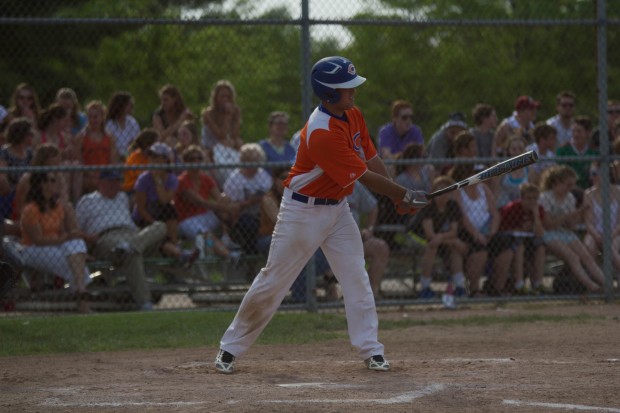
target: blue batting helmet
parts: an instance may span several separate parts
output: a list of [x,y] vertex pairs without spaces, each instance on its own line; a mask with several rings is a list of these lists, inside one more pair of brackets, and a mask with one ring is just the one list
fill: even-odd
[[336,89],[343,89],[354,88],[365,82],[366,78],[357,75],[355,67],[350,60],[339,56],[333,56],[324,58],[315,63],[311,72],[311,82],[314,93],[319,99],[332,103],[337,103],[340,99],[340,94]]

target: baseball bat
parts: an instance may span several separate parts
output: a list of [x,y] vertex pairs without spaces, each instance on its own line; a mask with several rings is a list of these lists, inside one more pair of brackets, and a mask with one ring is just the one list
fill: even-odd
[[444,188],[428,194],[426,196],[428,200],[449,192],[459,189],[463,187],[476,184],[492,178],[497,177],[537,162],[538,156],[535,151],[530,151],[525,153],[501,162],[482,171],[466,179]]

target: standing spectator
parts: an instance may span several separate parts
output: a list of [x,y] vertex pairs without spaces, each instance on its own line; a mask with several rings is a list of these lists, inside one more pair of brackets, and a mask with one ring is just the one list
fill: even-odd
[[56,97],[56,102],[66,110],[69,115],[70,120],[67,124],[68,130],[66,130],[70,137],[74,137],[86,126],[87,120],[86,114],[81,111],[81,106],[74,90],[66,87],[58,90]]
[[[254,166],[235,168],[226,181],[223,188],[225,193],[238,207],[240,212],[232,218],[231,239],[241,245],[244,252],[250,254],[257,253],[256,246],[258,233],[260,205],[264,194],[268,192],[272,186],[273,181],[269,173],[260,167]],[[265,162],[265,154],[259,143],[243,144],[240,151],[240,163],[260,163]]]
[[[529,169],[529,165],[503,175],[493,180],[491,188],[493,188],[497,198],[497,207],[500,208],[515,200],[520,198],[521,194],[520,190],[520,186],[528,181]],[[514,135],[506,141],[506,147],[503,152],[510,158],[525,153],[525,149],[526,143],[524,138],[520,135]]]
[[4,132],[10,122],[14,119],[20,117],[25,117],[29,119],[35,127],[38,125],[39,118],[41,110],[37,93],[32,86],[26,83],[21,83],[16,86],[11,98],[11,105],[8,110],[8,113],[0,124],[0,135]]
[[[554,127],[540,121],[535,127],[533,131],[535,142],[526,147],[526,151],[535,151],[539,157],[554,158],[557,144],[557,133]],[[528,181],[538,186],[542,172],[556,163],[552,160],[541,160],[531,165],[531,168]]]
[[[34,134],[32,122],[27,118],[21,117],[12,120],[9,124],[6,133],[7,144],[3,145],[0,149],[0,167],[22,167],[27,166],[31,163],[32,157],[32,146]],[[14,172],[0,174],[0,219],[9,218],[13,213],[14,209],[16,188],[23,172]]]
[[296,151],[286,139],[288,133],[289,115],[285,112],[275,111],[270,113],[268,120],[269,131],[269,135],[267,139],[264,139],[259,142],[265,153],[267,162],[280,162],[287,161],[291,162],[295,159]]
[[153,306],[143,264],[143,254],[155,250],[164,242],[166,230],[164,223],[158,222],[146,226],[139,231],[131,217],[128,195],[120,191],[122,176],[119,171],[109,170],[104,170],[99,175],[97,190],[82,197],[77,206],[76,213],[79,226],[85,233],[85,238],[92,247],[93,254],[97,259],[111,260],[118,273],[124,276],[131,290],[133,299],[141,310],[151,310]]
[[131,94],[125,91],[117,91],[112,95],[108,104],[108,109],[105,121],[105,128],[108,134],[114,138],[116,143],[116,150],[119,156],[124,160],[129,154],[129,146],[140,132],[140,127],[137,121],[132,115],[134,104],[134,100]]
[[195,117],[191,110],[186,106],[180,92],[176,86],[168,84],[162,87],[159,91],[160,107],[157,109],[152,118],[152,125],[160,134],[160,139],[170,147],[174,147],[176,143],[178,129],[184,120],[194,120]]
[[[164,255],[173,257],[189,267],[198,256],[198,250],[188,251],[182,250],[178,245],[177,229],[178,225],[177,214],[173,202],[174,195],[178,186],[178,180],[175,174],[165,169],[158,168],[142,172],[135,183],[135,204],[132,216],[137,225],[142,228],[152,224],[157,221],[165,222],[166,226],[166,242],[162,245],[161,250]],[[171,163],[173,155],[172,149],[163,142],[157,142],[148,149],[147,154],[151,165],[163,165]]]
[[528,144],[533,143],[533,138],[532,134],[534,127],[534,123],[540,103],[529,96],[519,96],[515,103],[515,112],[509,117],[504,119],[500,124],[496,132],[493,144],[492,150],[495,156],[505,156],[504,152],[506,141],[510,136],[517,134],[523,136]]
[[471,134],[475,137],[478,155],[481,157],[493,157],[497,155],[492,150],[495,132],[495,128],[497,127],[497,116],[495,108],[488,104],[481,103],[474,106],[472,113],[474,123],[474,127],[469,130]]
[[392,115],[392,121],[382,126],[379,131],[379,152],[381,157],[386,160],[395,159],[408,145],[413,144],[424,145],[424,139],[421,130],[417,125],[413,124],[413,118],[414,114],[411,103],[404,100],[397,100],[393,102],[391,109]]
[[[463,216],[462,227],[459,232],[459,238],[469,245],[469,253],[466,259],[465,268],[465,273],[469,283],[469,291],[471,297],[479,294],[479,281],[485,270],[490,248],[492,248],[491,240],[498,231],[500,219],[496,206],[494,195],[486,184],[479,184],[464,187],[458,193],[457,200]],[[472,175],[474,171],[472,165],[459,164],[451,172],[451,177],[458,182]]]
[[[144,128],[138,135],[130,145],[128,149],[129,155],[125,161],[125,165],[130,166],[145,165],[149,163],[149,160],[147,152],[152,145],[159,140],[160,136],[156,130],[151,128]],[[132,195],[134,189],[135,183],[140,174],[145,171],[138,169],[125,170],[122,190]]]
[[[603,215],[602,198],[599,173],[600,163],[595,161],[590,168],[590,176],[593,186],[585,191],[584,199],[586,234],[584,238],[584,244],[595,259],[602,250],[603,242],[602,236],[603,232]],[[612,239],[611,244],[611,256],[613,265],[620,285],[620,188],[614,184],[609,187],[609,202],[611,235]]]
[[567,165],[573,169],[577,175],[577,185],[580,189],[585,190],[590,186],[589,173],[590,161],[569,160],[565,161],[560,158],[564,156],[591,156],[598,155],[598,152],[590,149],[589,142],[592,130],[592,121],[586,116],[577,116],[574,120],[572,127],[572,137],[570,142],[558,148],[556,154],[558,163]]
[[500,209],[501,220],[499,232],[495,241],[494,256],[494,272],[491,280],[493,292],[502,295],[511,293],[505,289],[510,270],[511,263],[513,266],[514,289],[517,294],[523,294],[527,292],[524,281],[524,274],[530,274],[530,283],[534,293],[545,293],[543,282],[545,259],[545,247],[542,239],[544,232],[543,222],[544,218],[544,208],[538,204],[540,193],[538,187],[529,183],[525,183],[520,186],[521,198],[511,202]]
[[27,196],[27,203],[22,213],[21,223],[22,235],[22,242],[25,247],[22,253],[25,265],[43,272],[50,272],[68,281],[76,297],[79,312],[90,312],[86,298],[87,292],[86,287],[90,280],[89,271],[86,265],[87,248],[81,234],[76,225],[74,212],[68,213],[69,204],[62,206],[56,200],[55,195],[57,191],[55,178],[45,173],[33,173],[31,176],[30,189]]
[[454,112],[449,115],[449,118],[431,138],[426,148],[426,154],[431,158],[454,158],[454,153],[453,142],[455,137],[461,132],[467,129],[467,124],[465,121],[465,116],[460,112]]
[[236,101],[236,94],[233,84],[227,80],[219,80],[212,89],[211,93],[209,106],[202,110],[202,118],[203,126],[201,136],[203,146],[208,149],[213,149],[217,143],[221,143],[225,146],[239,150],[244,143],[240,135],[241,114],[241,110]]
[[[542,194],[539,201],[545,211],[543,223],[545,229],[543,240],[548,250],[566,263],[575,277],[591,292],[600,292],[604,281],[604,276],[596,262],[574,230],[576,224],[583,221],[583,215],[590,204],[582,203],[582,207],[576,208],[576,200],[571,191],[577,181],[577,175],[570,167],[563,165],[557,165],[546,170],[542,177]],[[575,134],[573,129],[573,141],[575,138]]]
[[574,93],[570,91],[561,91],[556,97],[556,108],[557,114],[546,121],[547,124],[553,126],[557,132],[557,146],[560,147],[570,142],[572,137],[572,125],[574,112],[576,101],[576,97]]
[[[465,295],[465,277],[463,273],[463,258],[469,250],[469,246],[458,238],[458,228],[462,215],[458,204],[454,199],[455,193],[451,192],[434,198],[429,205],[417,213],[412,223],[412,231],[426,240],[420,269],[421,275],[420,281],[421,289],[419,296],[424,299],[433,298],[436,294],[431,288],[432,276],[436,255],[449,260],[452,277],[451,281],[455,287],[455,295],[460,296]],[[432,191],[436,191],[454,184],[454,179],[444,175],[437,178],[433,181]]]

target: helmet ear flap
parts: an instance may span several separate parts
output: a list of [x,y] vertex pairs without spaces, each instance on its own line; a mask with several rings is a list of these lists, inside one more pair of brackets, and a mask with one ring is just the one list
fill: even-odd
[[325,95],[327,97],[326,101],[333,104],[337,103],[340,99],[340,93],[337,89],[333,89],[326,92]]

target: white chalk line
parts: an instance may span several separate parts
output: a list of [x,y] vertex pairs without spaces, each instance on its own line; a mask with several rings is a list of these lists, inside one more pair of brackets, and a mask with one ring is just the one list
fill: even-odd
[[54,397],[50,399],[47,399],[40,404],[41,406],[56,407],[132,407],[160,407],[164,406],[177,407],[200,405],[210,403],[205,401],[189,402],[178,401],[168,402],[62,402]]
[[286,404],[299,404],[303,403],[308,404],[387,404],[398,404],[409,403],[416,399],[441,391],[446,387],[442,384],[434,384],[421,389],[401,394],[395,397],[380,399],[311,399],[301,400],[297,399],[293,400],[269,400],[261,401],[261,403]]
[[351,388],[360,387],[359,385],[332,383],[311,382],[309,383],[292,383],[278,384],[275,386],[286,388],[327,388],[331,389],[338,388]]
[[553,403],[537,402],[531,402],[515,400],[504,400],[503,404],[507,405],[520,406],[543,407],[555,409],[565,409],[585,411],[592,411],[605,412],[620,413],[620,408],[609,408],[605,407],[591,406],[571,404]]
[[510,363],[515,361],[515,358],[446,358],[439,361],[444,362],[477,362],[498,363]]

